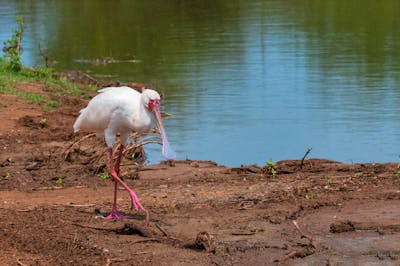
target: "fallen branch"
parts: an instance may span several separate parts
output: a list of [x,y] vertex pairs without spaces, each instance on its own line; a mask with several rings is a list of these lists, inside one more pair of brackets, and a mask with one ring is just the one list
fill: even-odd
[[73,225],[78,226],[83,228],[87,228],[97,230],[101,230],[109,232],[114,232],[118,234],[130,235],[134,235],[134,234],[145,237],[150,237],[154,235],[151,231],[144,228],[143,227],[133,223],[125,223],[122,227],[114,228],[97,227],[88,225],[84,225],[77,223],[73,223]]
[[[153,129],[148,133],[139,133],[135,132],[131,134],[130,139],[133,139],[132,144],[126,146],[123,152],[124,156],[138,149],[142,148],[146,145],[151,144],[157,144],[161,145],[162,144],[159,137],[154,135],[146,136],[147,134],[152,133],[159,132],[155,129]],[[107,149],[105,146],[100,148],[97,146],[92,149],[96,151],[94,153],[93,151],[84,155],[89,155],[94,154],[90,158],[86,159],[86,163],[85,164],[89,163],[94,165],[98,165],[100,160],[104,157]],[[68,146],[63,153],[63,159],[66,161],[70,161],[72,152],[74,147],[84,141],[97,135],[95,133],[91,133],[84,136],[68,145]],[[113,156],[114,160],[118,155],[118,151],[121,144],[119,143],[115,146]],[[104,165],[98,166],[98,173]],[[126,165],[121,164],[122,167]],[[82,152],[78,150],[78,153]],[[143,152],[140,149],[139,152]]]
[[300,228],[296,220],[292,220],[292,222],[296,228],[300,233],[302,238],[305,238],[310,241],[310,245],[315,249],[317,249],[317,247],[312,237],[309,236],[304,233]]
[[304,161],[305,159],[311,151],[312,149],[313,148],[308,148],[301,160],[300,167],[301,170],[304,164]]
[[[158,140],[153,140],[149,138],[148,139],[139,141],[137,141],[133,144],[129,145],[124,151],[123,153],[125,154],[131,151],[132,150],[136,149],[149,144],[157,144],[162,145],[162,143]],[[119,147],[120,143],[118,146]]]

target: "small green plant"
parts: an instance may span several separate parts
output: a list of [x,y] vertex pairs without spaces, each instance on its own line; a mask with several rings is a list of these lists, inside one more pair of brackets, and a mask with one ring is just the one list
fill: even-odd
[[59,185],[63,184],[64,181],[63,178],[59,177],[58,179],[57,177],[56,184],[60,184]]
[[305,195],[305,198],[308,200],[312,200],[316,198],[316,197],[315,193],[309,193]]
[[11,39],[6,40],[3,45],[3,52],[5,56],[5,59],[7,63],[7,68],[8,68],[13,71],[18,72],[22,69],[21,55],[22,51],[22,45],[21,47],[22,40],[22,36],[24,29],[24,23],[22,19],[23,18],[17,17],[15,20],[18,26],[18,28],[16,29],[12,29],[13,34],[11,38]]
[[47,123],[47,119],[45,118],[41,118],[39,122],[42,128],[46,127]]
[[8,171],[4,177],[6,180],[10,180],[11,179],[11,175]]
[[109,173],[108,172],[104,172],[98,176],[100,177],[100,178],[104,180],[111,178],[110,177]]
[[355,174],[354,172],[354,177],[361,177],[363,174],[363,172],[356,172]]
[[395,174],[396,177],[399,181],[400,179],[400,171],[397,171]]
[[274,176],[277,174],[276,167],[277,166],[273,163],[272,159],[269,159],[266,163],[265,167],[264,168],[266,173],[271,175]]
[[331,185],[333,183],[333,179],[332,178],[328,178],[326,182],[327,185]]

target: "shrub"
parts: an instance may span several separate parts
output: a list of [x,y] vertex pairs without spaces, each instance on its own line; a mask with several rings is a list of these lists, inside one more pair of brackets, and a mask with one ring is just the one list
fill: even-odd
[[22,69],[22,65],[21,58],[22,48],[21,44],[22,40],[22,36],[24,29],[24,24],[22,18],[16,18],[16,21],[18,25],[18,29],[12,29],[13,34],[11,38],[11,39],[5,41],[3,45],[3,48],[4,58],[7,63],[7,68],[8,68],[13,71],[18,72]]

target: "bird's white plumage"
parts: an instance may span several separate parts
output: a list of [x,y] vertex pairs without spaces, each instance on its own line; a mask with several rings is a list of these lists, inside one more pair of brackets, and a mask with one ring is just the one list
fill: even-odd
[[79,116],[73,126],[75,132],[81,130],[94,132],[100,136],[105,135],[105,139],[108,146],[112,147],[115,141],[116,134],[120,134],[122,144],[128,144],[128,138],[132,131],[141,132],[145,132],[150,130],[154,116],[146,107],[150,98],[160,98],[159,94],[152,90],[145,90],[142,94],[129,87],[110,87],[99,90],[99,94],[90,101],[87,107],[81,110]]
[[[99,90],[99,94],[89,102],[87,107],[81,110],[77,119],[73,126],[75,132],[81,130],[94,132],[100,136],[104,135],[108,148],[109,159],[108,168],[109,172],[114,179],[116,183],[114,191],[114,201],[112,211],[105,219],[121,219],[125,217],[117,211],[117,183],[121,184],[129,193],[131,198],[132,206],[140,210],[144,209],[134,191],[123,181],[119,177],[119,170],[124,147],[129,141],[129,137],[132,131],[141,132],[145,132],[150,130],[153,120],[156,120],[162,140],[162,153],[167,160],[175,160],[176,154],[170,146],[165,133],[160,112],[160,95],[154,90],[147,89],[140,93],[129,87],[110,87]],[[118,134],[120,135],[121,146],[120,146],[117,159],[113,160],[113,148],[115,139]]]

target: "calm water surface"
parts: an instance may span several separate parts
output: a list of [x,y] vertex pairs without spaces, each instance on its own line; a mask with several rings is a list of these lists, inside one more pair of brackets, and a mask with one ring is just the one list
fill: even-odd
[[[0,40],[9,39],[16,15],[22,16],[26,25],[23,43],[23,60],[25,65],[44,65],[44,54],[48,56],[50,65],[60,70],[80,69],[102,79],[113,79],[151,83],[166,95],[163,105],[164,110],[175,116],[164,121],[168,136],[180,159],[206,159],[230,166],[253,164],[264,165],[267,160],[300,159],[308,148],[313,148],[310,157],[320,157],[346,162],[379,162],[399,160],[400,148],[400,1],[388,1],[312,1],[140,1],[122,0],[117,2],[92,0],[82,1],[0,1]],[[148,147],[150,164],[161,159],[160,146]]]

